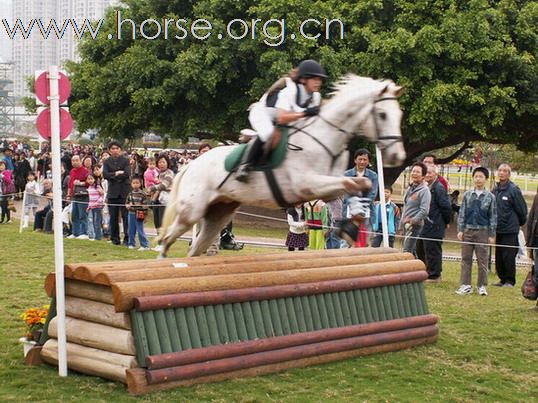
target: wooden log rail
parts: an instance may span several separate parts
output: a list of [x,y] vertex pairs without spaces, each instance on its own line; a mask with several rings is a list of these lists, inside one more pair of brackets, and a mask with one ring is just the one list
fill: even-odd
[[300,333],[290,335],[253,340],[243,342],[212,346],[146,357],[147,369],[152,370],[182,366],[190,364],[215,360],[292,347],[323,342],[327,341],[407,329],[435,325],[439,318],[432,314],[358,325]]
[[331,292],[338,292],[408,283],[421,282],[427,279],[428,274],[424,271],[380,275],[319,282],[294,284],[287,285],[212,291],[162,295],[134,298],[134,308],[138,311],[144,311],[192,306],[211,305],[291,297],[321,294]]
[[[158,270],[167,268],[177,270],[178,266],[185,268],[245,263],[255,263],[270,262],[295,259],[299,259],[299,257],[294,257],[288,253],[269,253],[265,254],[260,254],[233,256],[213,256],[209,257],[205,256],[198,257],[160,260],[139,260],[123,262],[106,262],[65,264],[65,277],[75,279],[87,281],[93,281],[97,275],[105,272],[142,270],[153,269]],[[359,257],[371,255],[381,255],[399,253],[396,249],[390,248],[347,248],[345,249],[336,249],[317,251],[309,251],[301,254],[301,258],[315,259],[322,258],[355,257]]]
[[184,268],[165,267],[155,268],[139,268],[128,270],[105,271],[97,274],[93,273],[91,281],[97,284],[109,285],[114,283],[122,282],[152,280],[174,278],[193,277],[214,275],[248,273],[256,273],[268,271],[279,271],[328,267],[339,267],[360,264],[365,264],[387,262],[396,262],[415,259],[411,253],[394,253],[383,255],[366,255],[359,258],[355,256],[329,257],[317,258],[313,260],[295,255],[296,259],[284,259],[273,261],[256,263],[252,262],[238,263],[218,263],[210,266],[206,265],[194,265]]
[[206,362],[202,362],[181,366],[147,371],[146,375],[149,384],[194,378],[242,369],[246,369],[258,366],[328,354],[346,351],[364,347],[368,347],[397,342],[434,336],[438,334],[438,329],[436,325],[422,327],[361,336],[328,341],[256,353]]
[[336,353],[319,355],[310,357],[271,364],[263,365],[257,367],[242,369],[210,375],[206,375],[195,378],[176,381],[171,381],[149,385],[146,378],[146,370],[139,368],[133,368],[126,371],[128,390],[131,395],[139,395],[147,393],[211,382],[217,382],[225,380],[243,378],[249,376],[256,376],[283,371],[293,368],[299,368],[352,358],[371,354],[388,352],[401,350],[435,342],[438,336],[433,336],[361,348]]
[[[130,368],[135,368],[139,366],[134,356],[109,352],[68,342],[67,345],[67,361],[69,369],[83,373],[93,375],[126,383],[126,370]],[[42,348],[41,355],[43,361],[53,365],[58,365],[58,343],[56,339],[49,339]]]
[[373,274],[379,275],[401,273],[416,271],[424,271],[425,265],[419,260],[400,261],[396,264],[379,263],[351,265],[350,266],[293,270],[278,272],[261,272],[254,276],[248,273],[179,278],[155,280],[124,282],[119,282],[112,285],[115,307],[117,312],[124,312],[134,308],[134,297],[203,291],[209,291],[256,287],[262,287],[293,284],[371,276]]

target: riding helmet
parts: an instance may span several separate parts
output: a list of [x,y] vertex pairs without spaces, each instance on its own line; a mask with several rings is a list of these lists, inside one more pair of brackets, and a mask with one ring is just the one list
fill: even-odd
[[309,59],[301,62],[298,66],[298,77],[301,78],[315,77],[328,78],[327,74],[325,70],[318,62],[314,60]]

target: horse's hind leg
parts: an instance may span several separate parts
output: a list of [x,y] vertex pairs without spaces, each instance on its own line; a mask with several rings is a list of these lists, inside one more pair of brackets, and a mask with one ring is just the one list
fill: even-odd
[[201,221],[200,230],[189,251],[188,256],[198,256],[205,252],[221,231],[232,219],[236,209],[241,205],[235,201],[231,203],[219,203],[209,206],[206,214]]

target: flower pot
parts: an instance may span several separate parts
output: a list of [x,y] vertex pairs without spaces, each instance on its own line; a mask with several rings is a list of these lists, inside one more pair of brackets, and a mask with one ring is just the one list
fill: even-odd
[[43,334],[43,329],[38,329],[33,331],[32,332],[32,340],[33,340],[38,343],[40,343],[39,342],[41,338],[42,332]]
[[34,342],[36,341],[30,340],[26,337],[23,337],[19,339],[19,342],[23,344],[23,347],[24,357],[26,357],[29,351],[38,343]]

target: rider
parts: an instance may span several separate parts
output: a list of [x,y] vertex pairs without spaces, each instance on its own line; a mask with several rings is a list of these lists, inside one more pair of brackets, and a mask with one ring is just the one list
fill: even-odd
[[236,173],[236,180],[243,182],[248,181],[248,177],[251,166],[262,150],[265,158],[278,144],[281,137],[280,131],[275,125],[286,125],[304,117],[314,116],[319,113],[321,98],[319,91],[323,81],[327,77],[326,70],[315,60],[304,60],[287,76],[280,79],[263,95],[259,101],[252,106],[249,116],[249,121],[257,133],[257,138],[249,142]]

